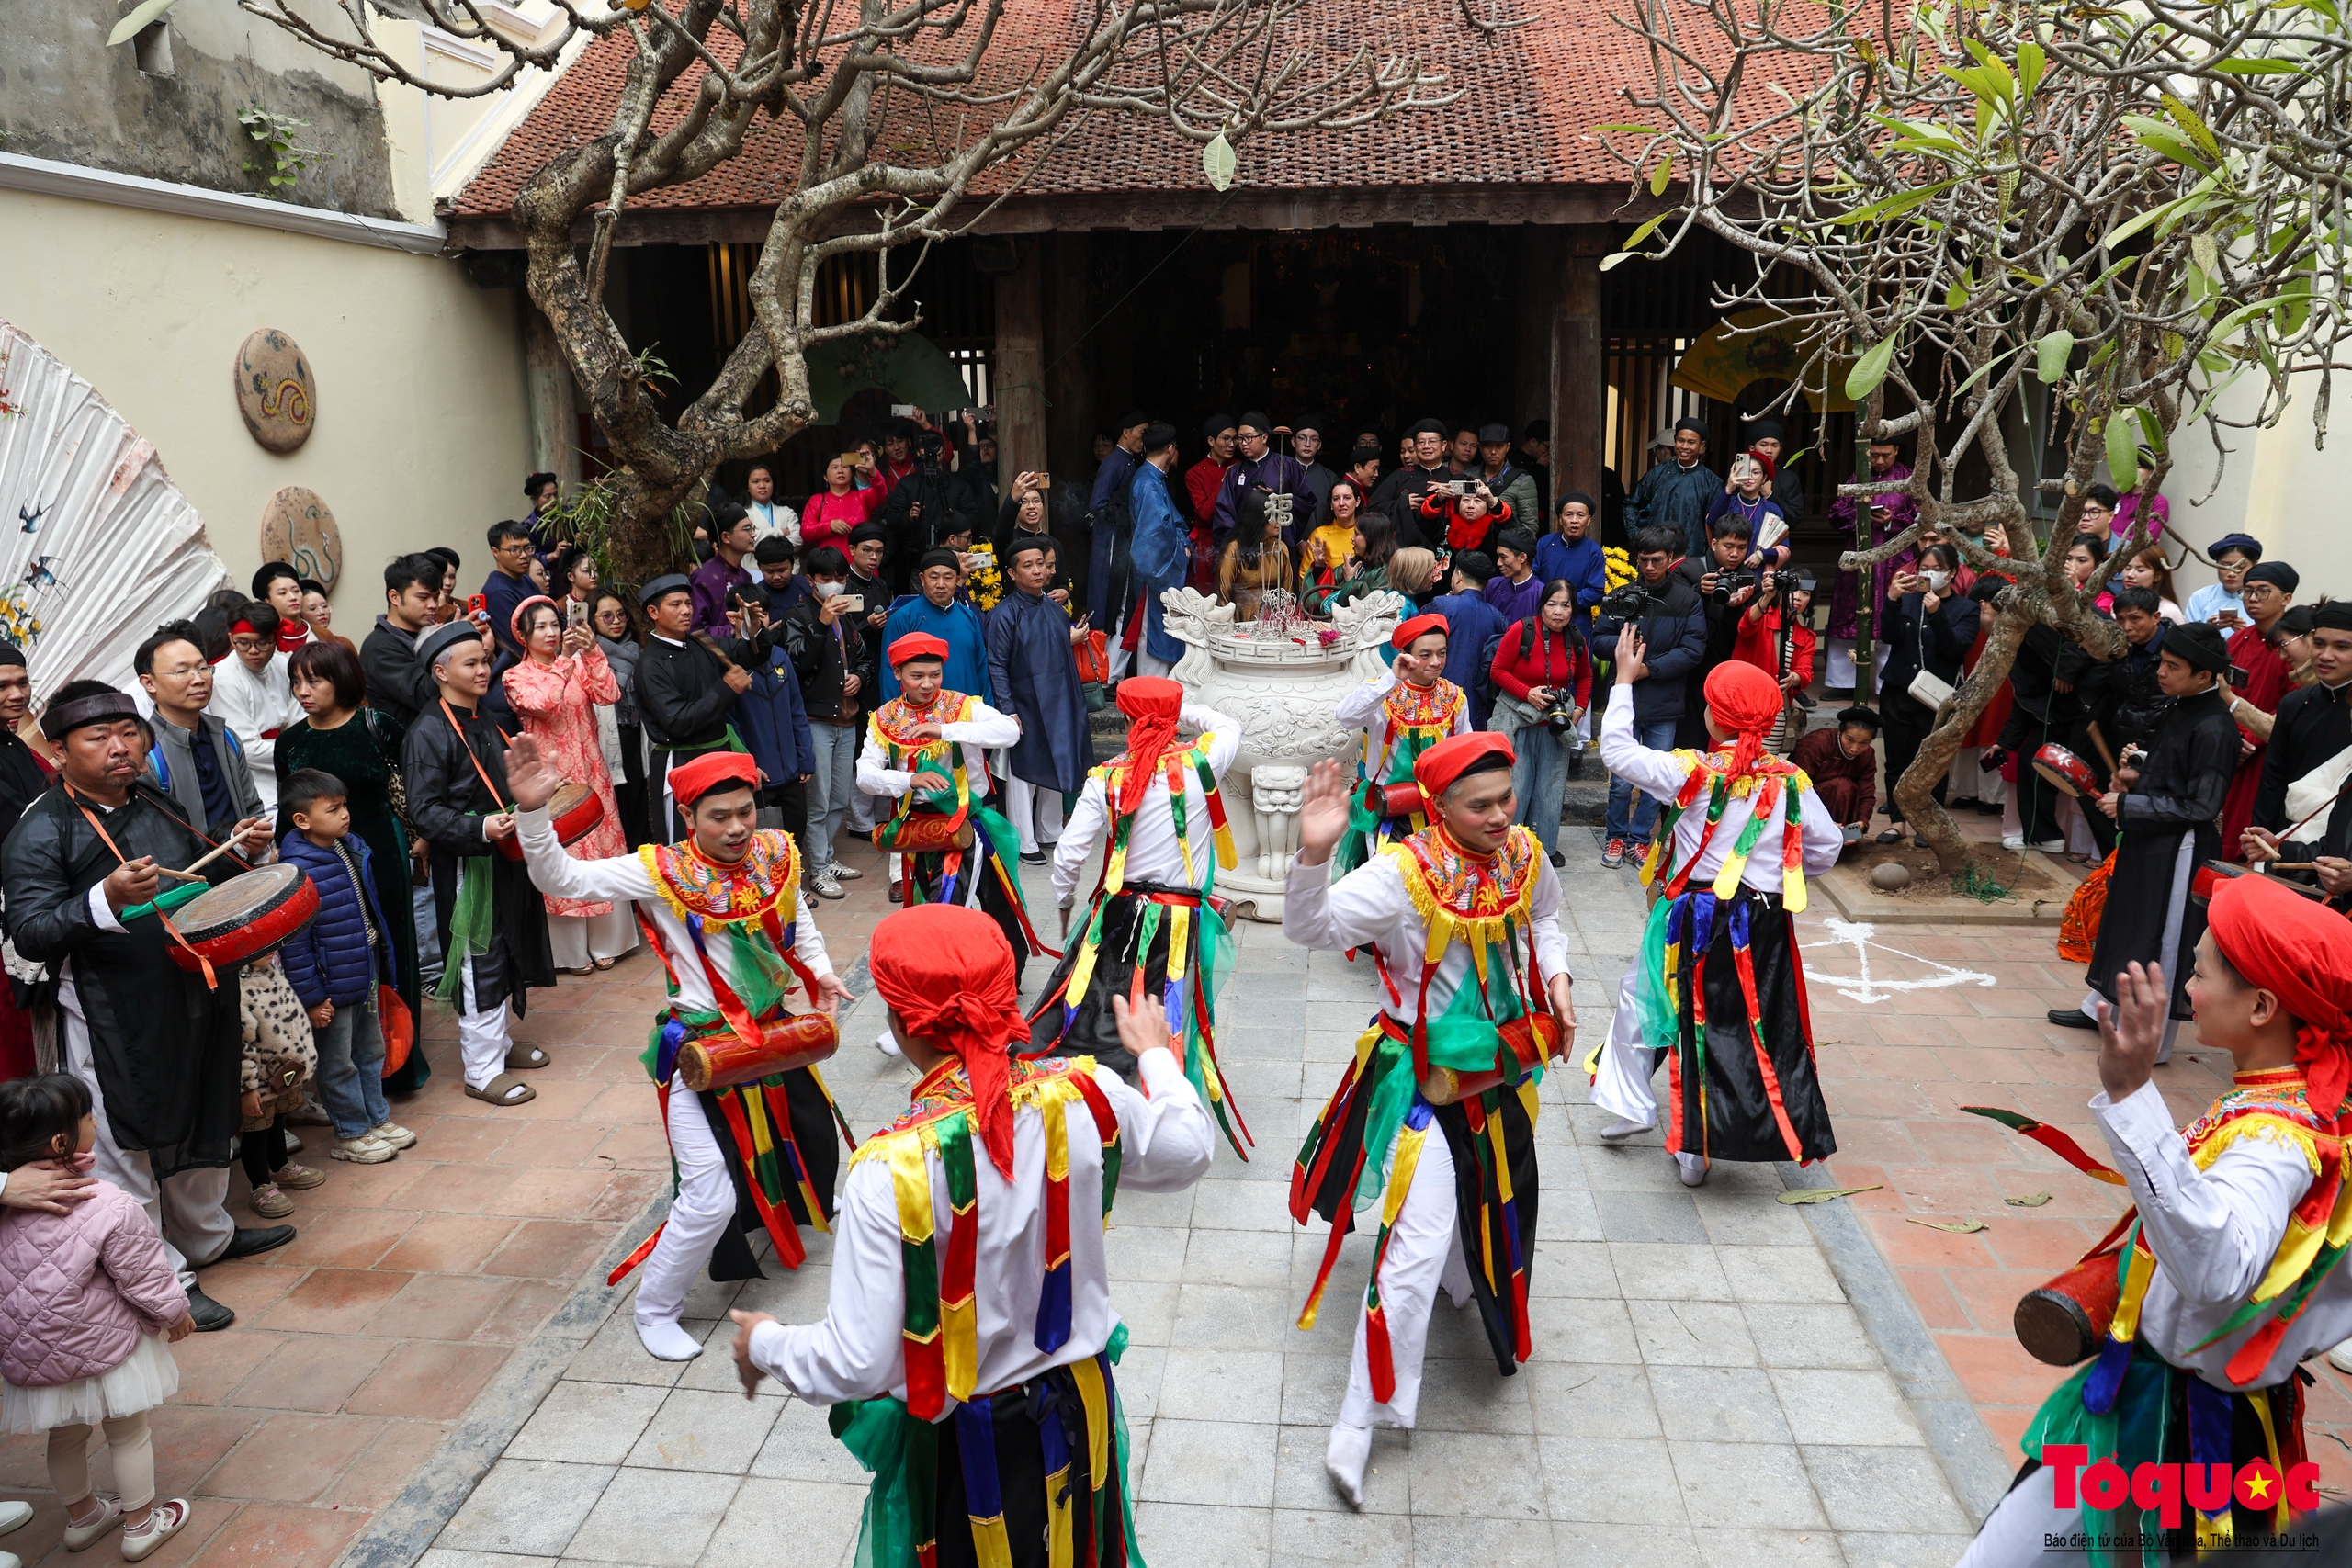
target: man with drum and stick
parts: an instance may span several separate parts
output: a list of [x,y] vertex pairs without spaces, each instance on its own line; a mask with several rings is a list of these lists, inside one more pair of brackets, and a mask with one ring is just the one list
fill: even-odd
[[447,900],[448,947],[437,996],[458,1010],[466,1094],[498,1107],[514,1107],[536,1098],[536,1091],[513,1076],[513,1070],[545,1066],[550,1058],[537,1046],[512,1042],[509,1013],[525,1013],[528,988],[556,984],[543,901],[523,864],[499,849],[517,832],[504,771],[508,737],[477,707],[489,689],[492,662],[492,648],[480,624],[460,618],[420,636],[417,655],[437,683],[435,704],[420,713],[402,742],[402,766],[412,829],[458,864],[455,886],[435,896]]
[[2187,992],[2189,962],[2204,923],[2190,893],[2195,872],[2222,852],[2214,819],[2221,812],[2241,747],[2221,683],[2231,664],[2220,630],[2202,622],[2167,628],[2159,651],[2158,690],[2173,701],[2144,755],[2135,751],[2121,759],[2106,793],[2085,801],[2116,823],[2119,843],[2087,976],[2088,992],[2076,1010],[2052,1010],[2049,1021],[2063,1027],[2094,1029],[2101,1002],[2116,1000],[2117,976],[2132,963],[2160,964],[2175,980],[2170,1016],[2156,1060],[2166,1063],[2180,1022],[2191,1016]]
[[168,955],[181,930],[153,903],[161,888],[227,883],[251,868],[227,851],[257,852],[268,846],[271,824],[258,818],[241,821],[226,845],[216,846],[147,775],[148,732],[132,698],[101,682],[79,680],[61,689],[41,716],[42,731],[62,752],[61,783],[36,798],[0,847],[0,881],[7,889],[5,928],[22,956],[49,964],[56,976],[62,1066],[90,1086],[97,1128],[95,1175],[133,1194],[158,1224],[199,1330],[226,1328],[234,1314],[197,1289],[193,1269],[266,1251],[294,1240],[294,1227],[237,1228],[224,1208],[232,1152],[240,1123],[241,1004],[235,966],[180,966]]
[[759,770],[750,755],[713,750],[672,768],[669,784],[692,829],[688,840],[617,857],[576,861],[560,845],[546,807],[562,781],[536,740],[524,736],[508,751],[508,771],[526,865],[539,890],[552,897],[629,903],[667,968],[670,1002],[644,1058],[658,1088],[677,1175],[677,1192],[664,1225],[611,1276],[615,1281],[643,1262],[634,1314],[641,1343],[658,1359],[688,1360],[703,1347],[678,1324],[687,1291],[707,1260],[718,1280],[761,1278],[743,1236],[764,1224],[785,1266],[796,1268],[806,1254],[797,1226],[830,1229],[838,1158],[835,1137],[849,1135],[812,1061],[831,1055],[836,1041],[832,1013],[848,992],[833,972],[815,920],[798,908],[798,850],[785,832],[757,829]]
[[1126,1471],[1128,1438],[1114,1365],[1127,1337],[1112,1303],[1104,1232],[1117,1193],[1184,1191],[1209,1170],[1216,1133],[1170,1051],[1157,1009],[1121,1010],[1121,1035],[1139,1062],[1140,1091],[1087,1058],[1015,1061],[1009,1053],[1026,1034],[1003,933],[978,911],[942,904],[893,912],[876,928],[869,950],[870,975],[904,1055],[919,1072],[906,1113],[862,1145],[843,1183],[828,1310],[821,1322],[785,1325],[764,1314],[735,1311],[734,1359],[748,1397],[768,1375],[830,1416],[831,1428],[875,1479],[864,1514],[859,1562],[1121,1567],[1138,1561]]

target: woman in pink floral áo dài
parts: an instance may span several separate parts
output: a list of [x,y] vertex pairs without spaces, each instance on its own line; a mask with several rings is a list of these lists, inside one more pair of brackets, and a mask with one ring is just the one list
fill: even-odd
[[[603,804],[603,817],[583,838],[566,847],[577,858],[594,860],[628,853],[594,711],[596,705],[615,704],[621,695],[616,680],[590,627],[571,627],[552,600],[536,595],[516,606],[511,630],[526,657],[503,673],[509,704],[565,779],[590,785]],[[638,938],[630,908],[605,902],[549,897],[546,900],[551,952],[555,966],[579,976],[605,969],[635,947]]]

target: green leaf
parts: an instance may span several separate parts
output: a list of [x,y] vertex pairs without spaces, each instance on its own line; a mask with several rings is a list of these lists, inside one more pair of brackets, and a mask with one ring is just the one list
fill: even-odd
[[2030,97],[2041,79],[2046,63],[2046,53],[2040,44],[2030,41],[2021,43],[2018,51],[2018,72],[2022,96]]
[[110,48],[129,40],[170,10],[177,0],[143,0],[121,18],[108,35],[106,46]]
[[1673,160],[1670,153],[1659,161],[1651,173],[1648,183],[1651,193],[1654,197],[1662,197],[1671,177]]
[[2075,338],[2071,332],[2060,329],[2046,334],[2036,342],[2037,363],[2036,378],[2044,384],[2053,384],[2063,378],[2075,346]]
[[2143,444],[2161,456],[2167,451],[2167,444],[2158,418],[2153,411],[2145,408],[2134,409],[2144,438]]
[[1805,1189],[1784,1190],[1775,1195],[1779,1203],[1793,1206],[1822,1203],[1866,1191],[1883,1190],[1883,1184],[1873,1184],[1867,1186],[1849,1188]]
[[2104,431],[2104,438],[2110,479],[2119,489],[2130,486],[2136,472],[2139,424],[2132,409],[2118,409],[2108,417]]
[[1983,1222],[1972,1218],[1949,1221],[1938,1221],[1914,1215],[1906,1215],[1905,1219],[1909,1223],[1949,1233],[1964,1235],[1981,1232],[1986,1228]]
[[1964,274],[1955,279],[1947,291],[1945,305],[1947,310],[1955,313],[1964,310],[1971,297],[1967,276]]
[[2307,68],[2288,61],[2272,58],[2248,60],[2231,59],[2213,62],[2211,69],[2227,73],[2238,75],[2302,74]]
[[2007,1205],[2027,1208],[2036,1208],[2045,1205],[2052,1201],[2052,1192],[2042,1191],[2029,1196],[2018,1197],[2005,1197],[2004,1201]]
[[1238,167],[1238,159],[1235,150],[1221,131],[1207,143],[1203,152],[1203,165],[1207,181],[1216,191],[1224,192],[1233,185]]
[[1624,243],[1621,249],[1629,252],[1634,250],[1653,233],[1670,216],[1671,212],[1660,212],[1638,226]]
[[2171,118],[2189,132],[2212,163],[2219,164],[2222,158],[2221,146],[2213,133],[2201,118],[2183,101],[2173,94],[2164,93],[2159,96]]
[[1605,124],[1594,127],[1593,130],[1602,133],[1657,134],[1655,129],[1645,125],[1622,124]]
[[1859,404],[1882,384],[1890,371],[1897,339],[1891,334],[1869,347],[1850,368],[1845,383],[1846,396]]

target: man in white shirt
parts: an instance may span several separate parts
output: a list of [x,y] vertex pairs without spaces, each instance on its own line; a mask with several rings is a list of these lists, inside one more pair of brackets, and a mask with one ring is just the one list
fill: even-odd
[[[2081,1563],[2086,1534],[2170,1535],[2149,1557],[2196,1555],[2193,1547],[2246,1550],[2322,1504],[2304,1438],[2301,1361],[2352,1334],[2352,1280],[2322,1243],[2330,1213],[2341,1213],[2343,1168],[2334,1156],[2352,1062],[2352,953],[2342,917],[2263,875],[2219,881],[2188,988],[2199,1043],[2230,1052],[2234,1084],[2183,1133],[2153,1078],[2174,989],[2161,968],[2133,964],[2116,977],[2117,1004],[2101,1008],[2100,1091],[2087,1104],[2117,1162],[2109,1172],[2062,1135],[2036,1127],[2032,1135],[2087,1171],[2122,1179],[2136,1206],[2104,1256],[2123,1282],[2096,1353],[2046,1400],[2023,1438],[2026,1465],[1962,1560],[1962,1568]],[[2188,1483],[2143,1513],[2131,1497],[2103,1494],[2102,1468],[2131,1479],[2129,1493],[2151,1496],[2164,1469]],[[2215,1466],[2227,1484],[2206,1505]]]
[[287,654],[277,649],[282,618],[268,603],[248,602],[231,628],[232,657],[217,665],[209,710],[233,732],[245,757],[265,813],[275,811],[277,800],[274,746],[283,728],[301,715],[291,694]]
[[[1057,844],[1051,874],[1066,948],[1033,1013],[1032,1051],[1085,1052],[1130,1077],[1135,1065],[1120,1043],[1111,1002],[1140,981],[1145,995],[1162,1004],[1171,1032],[1183,1040],[1186,1075],[1215,1111],[1238,1155],[1244,1153],[1227,1112],[1228,1097],[1216,1059],[1214,1033],[1215,966],[1231,948],[1223,919],[1207,895],[1216,865],[1236,863],[1216,785],[1240,750],[1240,724],[1205,706],[1186,704],[1182,685],[1162,678],[1131,677],[1118,685],[1115,701],[1131,721],[1127,747],[1121,755],[1091,770]],[[1076,886],[1099,840],[1105,843],[1102,876],[1075,941],[1068,941]],[[1190,746],[1177,741],[1179,725],[1197,732]]]
[[[709,751],[671,770],[670,785],[692,829],[689,840],[616,857],[575,860],[558,841],[545,807],[562,779],[536,740],[524,735],[508,750],[507,776],[526,863],[542,894],[573,899],[630,901],[663,955],[671,992],[652,1074],[663,1093],[666,1129],[677,1171],[677,1194],[643,1267],[633,1314],[648,1353],[666,1361],[693,1359],[703,1348],[679,1323],[687,1292],[707,1261],[720,1280],[759,1277],[740,1235],[766,1224],[781,1262],[796,1268],[804,1254],[797,1225],[822,1226],[831,1211],[837,1163],[834,1103],[811,1065],[695,1093],[672,1079],[679,1050],[688,1043],[769,1044],[781,1037],[790,1012],[832,1012],[845,995],[811,913],[797,907],[798,853],[787,834],[757,830],[759,769],[749,754]],[[774,1183],[763,1179],[759,1149],[737,1142],[756,1116],[781,1157],[767,1163]],[[746,1194],[759,1190],[765,1201],[739,1207],[734,1172],[741,1169]]]
[[2245,574],[2262,560],[2263,548],[2260,542],[2243,533],[2232,533],[2216,541],[2209,553],[2220,580],[2192,592],[2182,612],[2188,622],[2209,622],[2222,627],[2225,636],[2251,623],[2244,607],[2243,592]]
[[1121,1032],[1139,1063],[1142,1092],[1087,1059],[1012,1061],[1007,1050],[1023,1035],[1011,950],[995,925],[974,909],[933,904],[888,915],[871,938],[869,970],[902,1052],[919,1072],[908,1113],[859,1145],[840,1195],[827,1314],[820,1323],[785,1325],[767,1314],[736,1311],[735,1359],[748,1394],[771,1375],[812,1406],[834,1406],[830,1424],[876,1479],[865,1513],[859,1561],[1125,1564],[1134,1559],[1125,1459],[1126,1441],[1113,1369],[1127,1337],[1111,1303],[1103,1232],[1116,1188],[1170,1193],[1192,1186],[1210,1167],[1214,1134],[1207,1114],[1173,1057],[1156,1010],[1120,1012]]
[[[1591,1059],[1595,1103],[1614,1114],[1602,1137],[1626,1138],[1655,1125],[1657,1103],[1649,1082],[1661,1057],[1671,1057],[1671,1118],[1666,1142],[1686,1186],[1702,1185],[1712,1159],[1812,1161],[1828,1156],[1836,1146],[1808,1034],[1792,914],[1805,908],[1804,876],[1832,868],[1844,841],[1842,828],[1792,764],[1764,752],[1763,740],[1781,711],[1782,692],[1770,674],[1741,660],[1720,664],[1704,682],[1707,730],[1716,745],[1708,752],[1654,750],[1638,740],[1627,687],[1646,675],[1642,638],[1630,626],[1619,640],[1616,696],[1604,716],[1600,752],[1611,773],[1659,801],[1664,808],[1641,878],[1658,891],[1643,952],[1664,953],[1663,973],[1639,958],[1624,978],[1609,1043]],[[1676,977],[1700,973],[1703,996]]]

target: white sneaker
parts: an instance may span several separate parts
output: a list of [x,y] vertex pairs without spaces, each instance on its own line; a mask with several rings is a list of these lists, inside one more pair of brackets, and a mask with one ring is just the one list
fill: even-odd
[[1620,1118],[1610,1122],[1600,1130],[1600,1136],[1606,1140],[1617,1140],[1651,1131],[1655,1125],[1654,1122],[1637,1122],[1628,1118]]
[[2327,1359],[2331,1366],[2341,1371],[2352,1374],[2352,1340],[2347,1340],[2327,1351]]
[[2047,854],[2057,854],[2064,852],[2067,847],[2067,841],[2063,838],[2036,842],[2032,847]]
[[301,1152],[303,1145],[299,1136],[289,1127],[282,1130],[283,1145],[285,1152],[289,1156]]
[[2022,850],[2025,846],[2025,841],[2021,834],[2003,835],[2000,841],[2003,849],[2014,852]]
[[378,1139],[370,1132],[353,1138],[338,1140],[330,1150],[330,1157],[345,1162],[369,1165],[387,1162],[397,1156],[400,1148]]
[[829,863],[825,869],[838,880],[855,880],[861,878],[864,874],[862,871],[845,863],[835,861]]
[[1326,1468],[1339,1491],[1352,1506],[1361,1508],[1363,1502],[1363,1486],[1372,1439],[1371,1427],[1334,1425],[1327,1448]]
[[19,1500],[10,1500],[0,1504],[0,1536],[12,1532],[30,1521],[34,1516],[34,1511],[30,1505]]
[[316,1096],[306,1092],[302,1100],[296,1110],[286,1114],[288,1124],[302,1124],[332,1126],[333,1119]]
[[1707,1164],[1702,1156],[1679,1152],[1675,1156],[1680,1179],[1686,1186],[1695,1188],[1703,1184],[1707,1177]]
[[903,1054],[892,1032],[886,1028],[876,1039],[875,1043],[877,1050],[886,1056],[895,1058],[902,1057]]
[[809,890],[820,897],[835,900],[842,898],[844,895],[833,873],[833,868],[829,866],[819,869],[809,875]]
[[375,1126],[367,1135],[397,1150],[402,1150],[413,1146],[417,1141],[417,1134],[401,1125],[389,1121]]

